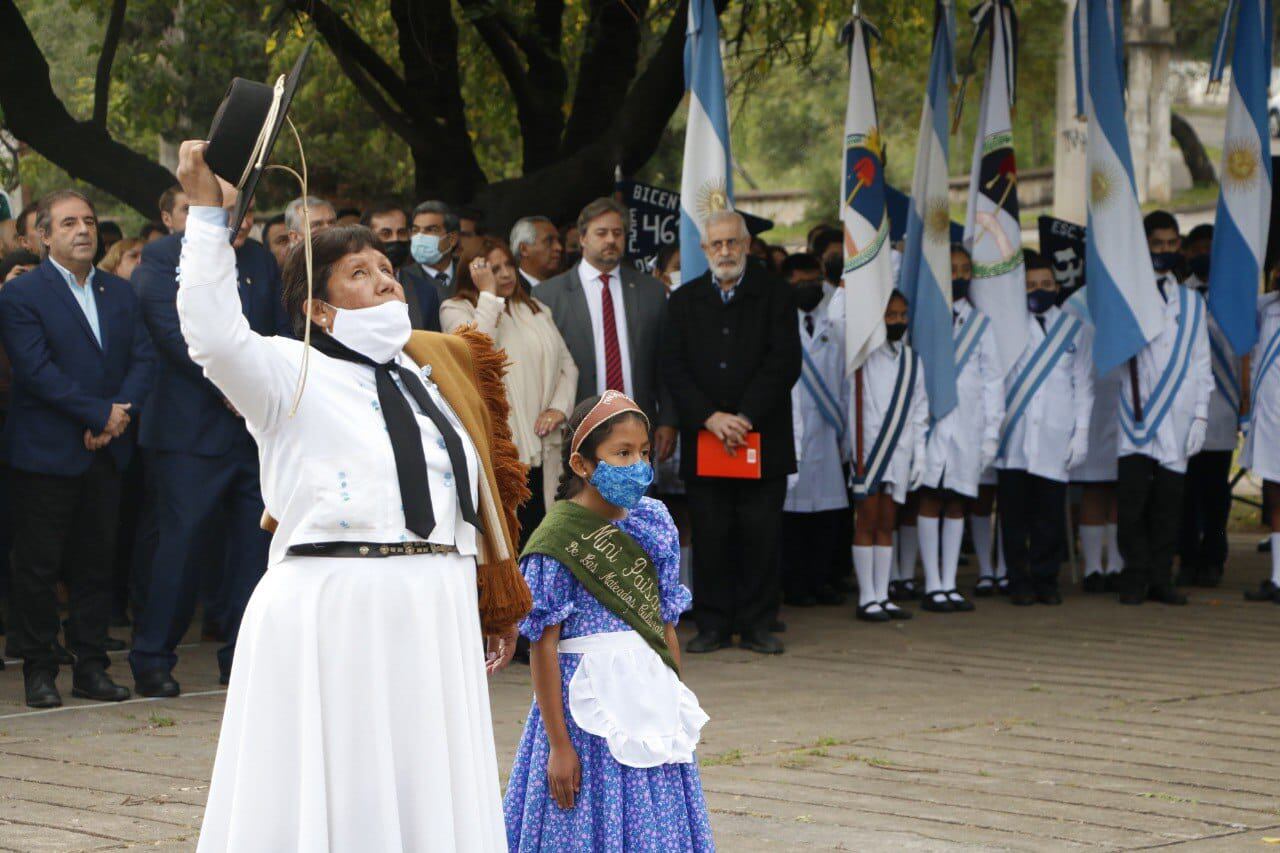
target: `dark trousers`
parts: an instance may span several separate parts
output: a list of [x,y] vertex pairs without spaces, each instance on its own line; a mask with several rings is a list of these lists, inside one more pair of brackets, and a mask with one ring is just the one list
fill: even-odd
[[546,513],[543,491],[544,487],[543,467],[530,467],[527,477],[527,483],[531,493],[529,500],[518,508],[517,515],[521,527],[519,544],[521,549],[535,529],[540,525]]
[[183,453],[157,452],[148,459],[156,491],[155,516],[158,533],[143,611],[136,620],[130,664],[135,674],[156,670],[171,671],[178,659],[174,651],[189,627],[201,589],[201,570],[209,564],[225,568],[229,592],[221,626],[227,641],[217,654],[222,672],[230,671],[240,620],[251,593],[266,569],[270,535],[258,527],[263,509],[256,449],[247,436],[224,456],[207,457]]
[[142,517],[145,491],[145,479],[143,453],[135,452],[121,479],[121,491],[112,586],[112,617],[122,617],[127,615],[133,596],[133,578],[134,552],[138,542],[138,533]]
[[766,631],[775,612],[778,594],[777,549],[786,490],[786,478],[776,477],[758,481],[727,479],[694,478],[687,485],[692,527],[695,619],[700,630],[724,633]]
[[999,470],[997,489],[1001,542],[1008,571],[1010,590],[1014,593],[1049,593],[1057,590],[1061,556],[1065,539],[1064,518],[1067,484],[1040,477],[1021,470]]
[[[833,556],[840,540],[841,522],[844,517],[852,515],[849,509],[801,513],[787,512],[783,513],[781,534],[782,572],[782,584],[787,600],[813,596],[828,583],[832,573]],[[850,551],[846,542],[845,552]]]
[[839,588],[841,583],[848,583],[853,573],[851,546],[853,541],[854,525],[853,502],[851,498],[850,508],[838,511],[838,517],[833,516],[834,531],[833,535],[834,539],[828,571],[825,580],[828,585]]
[[1208,569],[1221,570],[1227,558],[1228,546],[1226,529],[1231,505],[1230,470],[1232,451],[1203,451],[1189,459],[1185,481],[1179,544],[1180,563],[1183,568],[1193,571]]
[[109,663],[104,648],[111,608],[111,585],[121,477],[108,450],[96,451],[86,472],[74,477],[55,476],[12,469],[9,474],[13,519],[11,614],[9,628],[13,652],[24,659],[24,673],[43,671],[56,674],[58,668],[54,645],[60,627],[55,587],[59,578],[66,582],[69,593],[68,645],[76,660],[76,672],[106,667]]
[[1184,476],[1161,466],[1153,458],[1140,454],[1132,454],[1119,458],[1117,493],[1118,511],[1118,543],[1125,565],[1121,583],[1127,593],[1143,594],[1151,587],[1172,588],[1172,563],[1177,535],[1177,526],[1182,516]]

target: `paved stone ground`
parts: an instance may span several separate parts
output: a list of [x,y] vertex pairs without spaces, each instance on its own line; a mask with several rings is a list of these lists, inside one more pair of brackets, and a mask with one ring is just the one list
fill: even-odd
[[[1193,592],[1190,608],[1120,608],[1111,598],[1070,595],[1062,608],[1013,608],[1002,601],[981,604],[976,614],[926,615],[887,627],[856,623],[849,608],[789,612],[788,655],[766,659],[736,650],[690,659],[687,676],[711,716],[701,751],[705,785],[720,848],[727,851],[840,850],[1024,850],[1169,848],[1211,851],[1268,849],[1265,839],[1280,838],[1280,607],[1242,602],[1239,590],[1258,581],[1264,566],[1249,536],[1235,539],[1231,578],[1221,590]],[[0,850],[194,849],[225,694],[217,686],[212,645],[186,648],[178,675],[188,693],[179,699],[104,706],[69,699],[69,675],[61,679],[70,706],[56,712],[26,713],[17,668],[0,673]],[[493,682],[493,702],[500,764],[508,768],[530,697],[527,669],[513,668]]]

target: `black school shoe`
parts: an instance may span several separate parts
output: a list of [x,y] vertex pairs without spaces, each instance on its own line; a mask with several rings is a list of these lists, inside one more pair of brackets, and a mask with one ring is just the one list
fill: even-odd
[[952,589],[945,592],[955,612],[971,612],[976,609],[974,604],[966,599],[956,589]]
[[938,613],[951,613],[956,611],[956,607],[949,597],[946,591],[939,590],[931,593],[927,593],[921,601],[921,609],[926,611]]
[[1245,590],[1244,595],[1245,600],[1252,602],[1269,602],[1280,604],[1280,587],[1268,579],[1261,582],[1257,591]]
[[914,614],[899,607],[891,601],[885,600],[880,602],[882,608],[892,620],[910,620]]
[[760,654],[767,654],[771,655],[782,654],[785,650],[783,643],[770,633],[766,631],[751,631],[741,633],[739,647]]
[[997,593],[996,580],[995,576],[984,575],[978,577],[973,591],[974,597],[992,597]]
[[1082,590],[1086,593],[1094,594],[1105,593],[1107,590],[1107,583],[1106,576],[1101,572],[1094,572],[1085,575],[1082,584]]
[[165,670],[158,669],[135,674],[135,690],[139,696],[153,698],[171,698],[179,696],[181,691],[179,683]]
[[708,653],[730,647],[731,643],[729,637],[721,632],[709,631],[700,631],[684,646],[684,651],[695,654]]
[[28,707],[42,709],[59,707],[63,704],[62,699],[56,687],[56,676],[52,673],[41,671],[36,671],[25,676],[25,702]]
[[891,621],[892,617],[884,608],[882,603],[874,601],[866,605],[859,605],[856,610],[855,616],[858,620],[879,623]]
[[129,699],[132,694],[128,688],[117,684],[109,677],[105,670],[98,668],[92,668],[85,671],[76,673],[73,677],[73,696],[97,701],[118,702]]

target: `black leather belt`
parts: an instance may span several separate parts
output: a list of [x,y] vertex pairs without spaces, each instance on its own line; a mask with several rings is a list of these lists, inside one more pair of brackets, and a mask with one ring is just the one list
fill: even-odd
[[457,553],[457,547],[452,544],[440,544],[416,541],[412,542],[389,543],[353,542],[338,541],[313,543],[289,546],[286,553],[291,556],[353,558],[378,558],[395,556]]

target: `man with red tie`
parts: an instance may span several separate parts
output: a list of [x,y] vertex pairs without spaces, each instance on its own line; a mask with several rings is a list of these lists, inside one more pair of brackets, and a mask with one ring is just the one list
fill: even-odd
[[628,208],[610,198],[600,198],[588,204],[577,217],[583,259],[568,271],[538,284],[535,296],[547,306],[579,370],[577,401],[615,389],[638,403],[656,427],[653,446],[655,461],[668,458],[675,448],[675,413],[661,378],[659,347],[665,315],[666,290],[662,283],[623,262],[627,237]]

